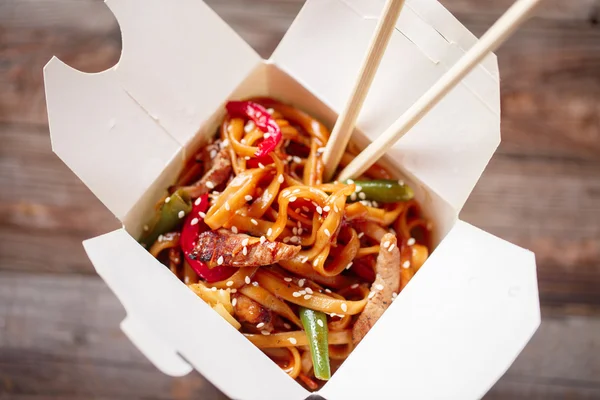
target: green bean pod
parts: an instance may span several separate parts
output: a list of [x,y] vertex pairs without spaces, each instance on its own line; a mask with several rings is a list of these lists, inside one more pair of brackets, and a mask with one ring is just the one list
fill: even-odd
[[192,208],[191,200],[184,194],[179,191],[177,191],[168,197],[168,202],[163,202],[158,209],[154,218],[154,222],[140,240],[141,243],[149,247],[155,242],[160,235],[173,231],[184,221],[184,216],[188,214]]
[[308,339],[309,346],[311,353],[315,378],[322,380],[326,380],[330,379],[331,375],[328,344],[328,334],[327,319],[325,313],[302,307],[300,307],[300,317]]
[[[360,193],[364,193],[364,199],[375,201],[382,203],[393,203],[406,201],[410,200],[414,197],[414,193],[411,187],[398,181],[380,179],[382,180],[360,181],[357,180],[353,181],[357,188],[358,196],[359,200],[361,198]],[[344,182],[349,184],[349,181]]]

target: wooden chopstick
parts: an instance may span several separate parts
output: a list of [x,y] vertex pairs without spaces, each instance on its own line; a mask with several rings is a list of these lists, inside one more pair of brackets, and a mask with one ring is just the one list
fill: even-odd
[[334,174],[352,134],[358,116],[393,32],[399,15],[405,0],[388,0],[386,4],[371,41],[352,91],[343,111],[339,116],[334,127],[323,156],[325,168],[325,181],[329,181]]
[[541,0],[517,0],[480,39],[472,48],[468,51],[429,89],[398,119],[367,147],[340,173],[338,180],[343,180],[359,176],[371,166],[399,139],[405,134],[417,123],[486,56],[498,47],[524,22]]

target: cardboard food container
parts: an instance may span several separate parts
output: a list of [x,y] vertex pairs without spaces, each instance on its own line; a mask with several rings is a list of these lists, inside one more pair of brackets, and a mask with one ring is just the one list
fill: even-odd
[[[211,136],[224,115],[225,101],[253,96],[271,96],[301,108],[331,127],[347,98],[385,1],[381,0],[308,0],[271,58],[265,61],[201,0],[105,0],[121,25],[123,48],[121,58],[115,67],[97,74],[80,73],[54,58],[45,66],[44,75],[53,150],[122,222],[123,228],[83,242],[94,267],[124,305],[127,315],[120,328],[157,368],[167,374],[181,377],[195,368],[231,399],[305,399],[311,395],[201,300],[137,242],[145,222],[151,218],[153,206],[178,175],[187,156]],[[459,212],[500,141],[499,72],[495,56],[491,55],[463,80],[432,112],[388,151],[387,160],[415,189],[416,195],[433,225],[435,249],[419,272],[318,394],[326,399],[473,399],[482,397],[512,363],[541,322],[534,255],[458,219]],[[377,137],[477,41],[475,37],[435,0],[407,0],[358,122],[354,140],[363,145]]]

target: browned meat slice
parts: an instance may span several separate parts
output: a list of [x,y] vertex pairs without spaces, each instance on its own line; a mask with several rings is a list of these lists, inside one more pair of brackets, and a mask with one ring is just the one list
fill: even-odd
[[236,293],[232,295],[232,300],[234,304],[234,315],[239,322],[245,325],[248,330],[256,332],[266,331],[271,332],[274,330],[274,316],[271,310],[265,308],[257,302],[242,294]]
[[272,242],[266,241],[262,244],[258,238],[242,234],[235,234],[228,230],[221,229],[217,231],[209,231],[205,232],[200,235],[192,256],[197,258],[211,267],[221,265],[225,265],[237,267],[248,267],[268,265],[293,258],[300,250],[300,246],[295,246],[289,245],[279,242]]
[[228,180],[231,174],[232,168],[230,159],[226,149],[223,149],[218,152],[213,161],[211,167],[202,177],[202,178],[192,185],[186,188],[186,190],[191,197],[195,198],[209,192],[214,188]]
[[367,304],[355,323],[352,332],[354,345],[358,344],[389,306],[392,303],[393,293],[398,293],[400,288],[400,253],[395,235],[386,233],[381,240],[381,245],[376,264],[376,278],[371,287],[371,291],[375,295],[368,300]]

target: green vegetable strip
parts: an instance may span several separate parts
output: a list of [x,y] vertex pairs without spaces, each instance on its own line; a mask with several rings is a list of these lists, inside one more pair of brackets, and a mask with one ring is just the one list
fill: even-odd
[[325,313],[302,307],[300,307],[300,317],[307,336],[311,353],[315,377],[321,380],[328,380],[331,376],[328,347],[328,336],[327,319]]
[[160,235],[173,231],[184,221],[184,217],[191,211],[192,207],[191,202],[187,196],[178,191],[177,191],[171,195],[168,202],[161,205],[155,216],[153,225],[151,225],[149,231],[143,235],[139,242],[149,247],[154,243]]
[[366,200],[372,200],[383,203],[393,203],[411,200],[414,196],[414,192],[409,186],[394,180],[383,180],[361,181],[354,180],[354,182],[359,190],[357,194],[364,193]]

